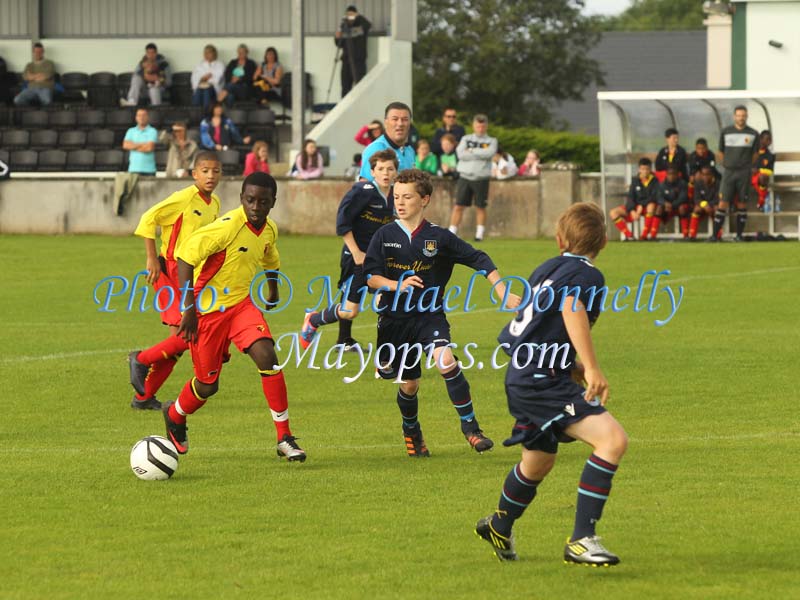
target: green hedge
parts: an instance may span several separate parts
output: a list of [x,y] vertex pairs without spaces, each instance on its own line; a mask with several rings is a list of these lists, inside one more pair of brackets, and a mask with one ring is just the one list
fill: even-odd
[[[584,172],[600,171],[600,161],[599,140],[598,136],[551,131],[534,128],[514,128],[489,125],[489,135],[497,137],[501,147],[514,156],[518,165],[522,163],[529,149],[536,149],[545,163],[560,161],[570,162],[579,164]],[[439,125],[435,123],[414,123],[422,138],[430,139]]]

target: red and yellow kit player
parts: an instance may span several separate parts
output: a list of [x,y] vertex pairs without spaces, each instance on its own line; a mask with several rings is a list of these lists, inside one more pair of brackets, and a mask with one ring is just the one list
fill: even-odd
[[[227,213],[213,223],[198,230],[177,248],[178,278],[182,288],[194,284],[194,302],[189,298],[186,302],[178,334],[190,344],[195,376],[187,382],[175,402],[166,404],[163,410],[168,436],[182,455],[188,452],[186,417],[199,409],[218,389],[219,377],[228,347],[232,343],[255,362],[260,375],[264,395],[271,411],[278,437],[277,454],[291,461],[304,461],[307,455],[297,444],[289,426],[287,392],[283,373],[279,368],[272,335],[261,310],[251,300],[251,288],[264,271],[276,271],[281,267],[277,244],[277,226],[268,216],[276,201],[277,184],[271,176],[261,171],[248,176],[244,181],[240,198],[242,206]],[[274,307],[278,300],[277,280],[269,277],[266,308]]]
[[756,190],[758,195],[757,205],[759,209],[763,208],[769,188],[769,180],[774,172],[775,155],[769,149],[772,143],[772,138],[770,130],[765,130],[761,132],[759,139],[759,149],[757,153],[754,157],[753,166],[753,173],[751,183]]
[[[178,359],[188,347],[185,341],[176,335],[181,318],[175,249],[197,229],[213,222],[219,216],[220,200],[214,193],[221,177],[221,163],[215,152],[203,151],[196,156],[193,172],[194,184],[176,192],[152,207],[142,215],[134,234],[145,239],[147,280],[154,286],[158,308],[167,307],[161,313],[162,322],[170,327],[170,336],[147,350],[134,351],[129,354],[130,380],[136,393],[130,405],[137,409],[161,409],[161,404],[156,398],[156,393],[170,375]],[[155,239],[160,227],[161,252],[157,255]],[[162,289],[170,287],[169,293],[162,293]]]

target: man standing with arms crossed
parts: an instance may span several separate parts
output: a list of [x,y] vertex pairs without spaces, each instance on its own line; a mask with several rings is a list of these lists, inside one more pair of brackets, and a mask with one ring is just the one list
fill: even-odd
[[722,178],[720,190],[720,199],[714,216],[713,233],[709,241],[714,242],[719,241],[730,203],[735,202],[737,211],[736,232],[735,241],[741,241],[747,218],[746,203],[749,197],[751,186],[750,182],[752,161],[759,148],[759,133],[747,125],[748,112],[746,106],[740,105],[734,109],[734,125],[728,126],[721,131],[719,143],[722,164],[725,170]]
[[482,241],[485,232],[486,208],[488,201],[489,180],[491,176],[492,160],[497,151],[498,144],[497,139],[487,135],[488,125],[488,117],[483,114],[476,114],[473,120],[473,133],[463,136],[456,150],[458,161],[458,168],[459,178],[456,185],[456,200],[452,211],[449,230],[456,235],[462,219],[464,208],[472,205],[474,199],[476,210],[476,228],[475,241]]

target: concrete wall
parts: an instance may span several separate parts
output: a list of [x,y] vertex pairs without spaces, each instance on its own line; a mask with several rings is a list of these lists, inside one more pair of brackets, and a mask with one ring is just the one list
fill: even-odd
[[[236,47],[243,42],[250,48],[250,58],[259,63],[267,46],[274,46],[278,51],[280,60],[286,71],[291,71],[291,37],[280,37],[158,38],[151,39],[133,38],[111,39],[43,39],[46,57],[53,61],[59,72],[79,71],[89,73],[100,71],[110,71],[116,73],[132,71],[143,54],[145,44],[152,40],[170,63],[173,72],[190,71],[202,60],[202,52],[205,44],[210,43],[217,47],[220,60],[226,63],[236,56]],[[334,65],[335,45],[332,36],[307,36],[305,46],[306,71],[311,74],[315,102],[324,102]],[[0,40],[0,55],[6,60],[9,71],[23,72],[25,66],[31,59],[31,46],[28,40]],[[378,63],[379,41],[390,39],[385,37],[371,37],[368,41],[368,69]],[[339,61],[336,66],[331,94],[331,101],[338,101],[341,94]],[[410,96],[410,70],[409,66],[408,91]]]
[[[755,2],[749,1],[747,5],[746,22],[747,40],[746,44],[747,52],[746,66],[747,80],[747,88],[751,90],[763,90],[780,89],[793,90],[800,89],[800,46],[798,42],[798,25],[800,25],[800,2],[792,1]],[[770,39],[784,44],[781,49],[769,45]]]
[[[0,184],[0,233],[25,233],[48,234],[83,233],[127,235],[133,232],[142,213],[155,203],[188,184],[187,180],[141,178],[134,197],[121,218],[112,214],[113,179],[82,179],[64,178],[42,179],[15,177]],[[565,208],[586,194],[576,171],[544,171],[540,179],[520,179],[490,183],[490,192],[488,237],[525,238],[554,235],[555,219]],[[278,179],[278,201],[271,215],[284,233],[324,235],[335,235],[335,217],[340,199],[353,183],[345,178],[331,178],[304,182],[291,179]],[[433,199],[426,215],[431,222],[447,227],[454,194],[454,185],[450,181],[436,180]],[[241,178],[225,178],[217,189],[225,212],[237,206],[241,183]],[[465,239],[471,239],[474,228],[474,210],[467,209],[461,231]]]

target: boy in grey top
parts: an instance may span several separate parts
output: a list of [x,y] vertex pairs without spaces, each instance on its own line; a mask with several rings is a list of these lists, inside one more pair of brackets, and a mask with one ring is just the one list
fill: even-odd
[[473,133],[462,137],[456,149],[459,178],[456,185],[456,200],[452,211],[449,230],[456,235],[461,221],[465,207],[471,206],[474,198],[476,209],[476,228],[475,241],[481,241],[485,232],[486,210],[488,199],[489,181],[491,176],[492,160],[497,151],[497,139],[487,135],[488,125],[488,117],[483,114],[476,114],[473,120]]
[[751,183],[751,168],[753,157],[759,149],[759,133],[747,125],[748,110],[741,105],[734,108],[734,125],[728,126],[720,131],[719,150],[722,155],[722,164],[725,170],[721,180],[720,199],[714,215],[713,235],[708,240],[714,242],[719,239],[731,201],[735,202],[737,211],[736,234],[735,241],[741,241],[747,218],[746,203],[749,198]]
[[44,49],[42,44],[38,42],[32,46],[33,61],[26,65],[23,76],[28,86],[14,98],[14,105],[23,106],[31,104],[36,99],[43,106],[49,105],[52,101],[54,85],[55,68],[52,62],[44,58]]

